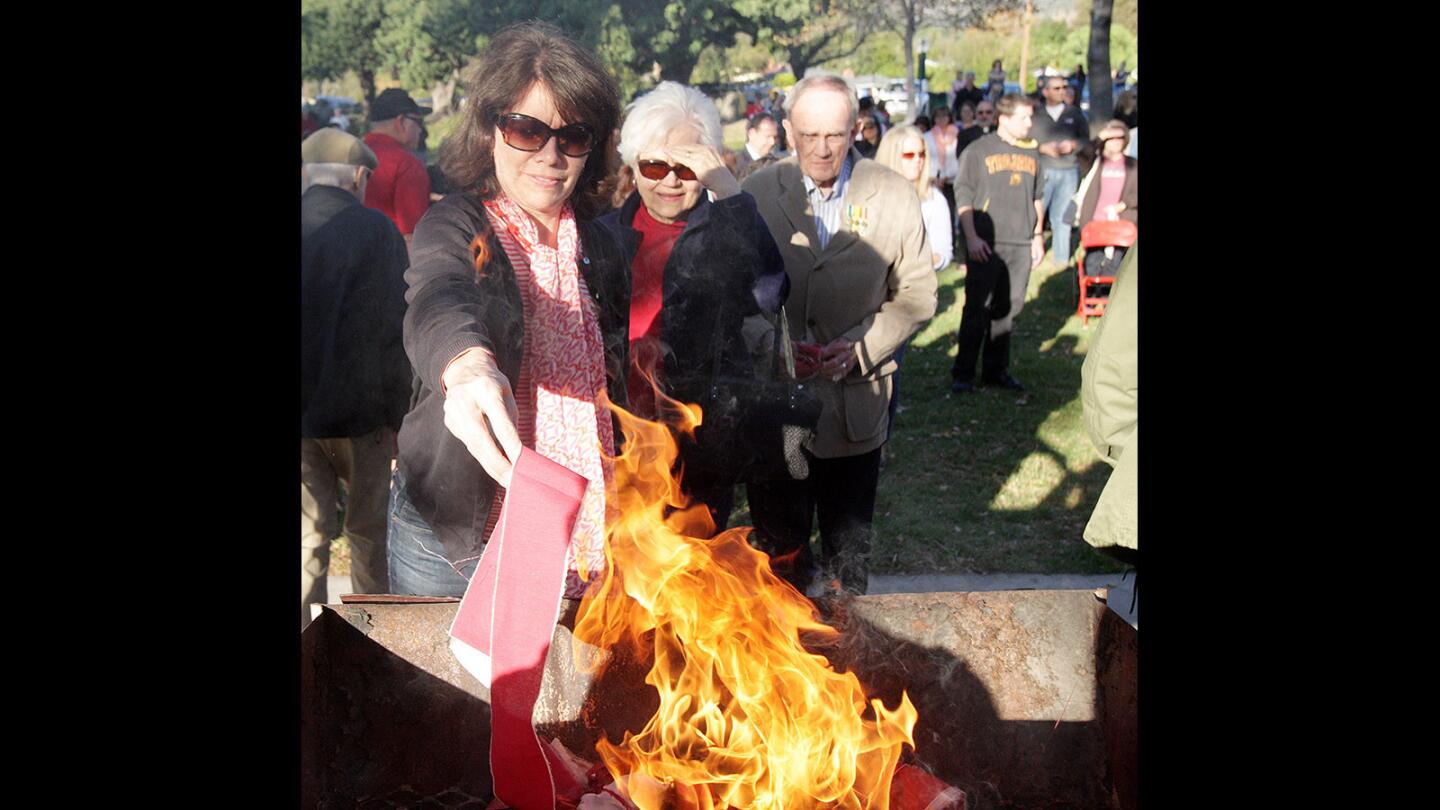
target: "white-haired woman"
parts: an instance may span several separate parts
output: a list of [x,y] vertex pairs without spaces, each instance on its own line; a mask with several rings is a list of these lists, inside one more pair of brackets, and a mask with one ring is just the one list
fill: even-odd
[[[667,395],[685,402],[703,402],[715,376],[742,378],[757,376],[751,352],[762,353],[772,332],[764,313],[776,313],[790,290],[782,258],[751,196],[743,191],[721,157],[722,130],[716,105],[696,89],[665,81],[630,105],[620,135],[619,156],[633,170],[636,189],[620,207],[597,220],[619,236],[631,265],[629,409],[653,419],[655,405],[647,375],[653,375]],[[710,507],[719,529],[728,521],[734,483],[725,472],[708,469],[703,453],[681,453],[686,465],[685,485],[692,495]],[[721,438],[711,435],[703,447]]]

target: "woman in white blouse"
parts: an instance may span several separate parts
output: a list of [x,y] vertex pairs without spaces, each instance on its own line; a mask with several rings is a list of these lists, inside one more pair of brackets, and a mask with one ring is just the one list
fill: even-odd
[[907,125],[892,128],[884,134],[876,154],[876,160],[897,172],[913,185],[920,200],[922,213],[932,250],[932,268],[938,271],[948,265],[953,257],[952,231],[949,207],[943,196],[931,181],[935,161],[923,132],[917,126]]
[[[875,160],[900,174],[914,187],[921,203],[921,212],[932,252],[932,269],[938,271],[950,264],[953,256],[950,210],[945,199],[932,181],[935,165],[929,140],[921,129],[912,124],[894,127],[885,133],[876,151]],[[892,376],[892,394],[888,419],[892,424],[900,405],[901,368],[897,367]],[[908,340],[893,355],[898,367],[902,363]]]

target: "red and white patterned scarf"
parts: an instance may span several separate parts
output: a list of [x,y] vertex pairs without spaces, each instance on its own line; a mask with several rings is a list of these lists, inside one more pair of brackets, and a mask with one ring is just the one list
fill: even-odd
[[[596,310],[578,266],[578,229],[571,205],[567,201],[561,213],[555,249],[542,244],[535,221],[503,193],[485,203],[501,245],[515,270],[523,307],[524,338],[520,379],[515,388],[522,443],[589,480],[566,557],[567,570],[566,597],[579,598],[587,587],[578,574],[584,570],[591,581],[604,568],[605,490],[613,481],[614,436],[611,415],[607,409],[603,343]],[[498,488],[487,538],[505,494]]]

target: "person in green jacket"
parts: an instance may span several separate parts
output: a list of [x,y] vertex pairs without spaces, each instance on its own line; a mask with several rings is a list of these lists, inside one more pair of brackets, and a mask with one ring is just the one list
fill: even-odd
[[1082,368],[1082,407],[1087,434],[1105,462],[1114,467],[1084,532],[1084,539],[1098,550],[1138,568],[1137,490],[1138,420],[1138,346],[1137,323],[1138,287],[1138,239],[1120,264],[1104,315],[1101,319]]

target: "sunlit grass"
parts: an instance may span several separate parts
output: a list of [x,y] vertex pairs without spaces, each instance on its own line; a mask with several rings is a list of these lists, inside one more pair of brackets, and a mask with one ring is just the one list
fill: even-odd
[[1079,393],[1081,364],[1096,323],[1084,328],[1075,316],[1071,277],[1049,260],[1031,275],[1026,307],[1017,319],[1010,369],[1028,388],[1023,394],[983,387],[971,395],[951,395],[949,374],[963,302],[963,278],[955,264],[940,273],[940,306],[935,317],[916,335],[905,358],[901,386],[902,413],[897,416],[878,495],[872,570],[884,573],[972,572],[1098,573],[1120,569],[1083,543],[1082,532],[1110,469],[1099,460],[1085,435]]

